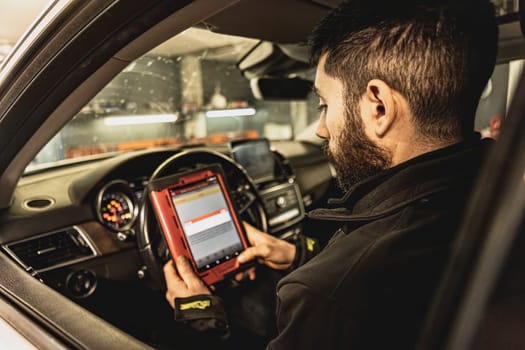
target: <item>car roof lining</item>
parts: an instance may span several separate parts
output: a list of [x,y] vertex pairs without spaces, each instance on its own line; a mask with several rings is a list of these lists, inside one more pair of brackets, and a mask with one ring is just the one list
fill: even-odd
[[208,0],[204,1],[197,1],[185,7],[163,20],[131,42],[114,55],[115,59],[126,61],[129,63],[172,37],[188,28],[197,24],[218,13],[222,12],[240,2],[240,0]]
[[[238,35],[282,44],[306,42],[314,25],[328,13],[330,9],[315,2],[296,0],[287,1],[277,0],[247,0],[239,2],[226,11],[220,12],[206,20],[205,22],[213,31],[225,34]],[[290,18],[296,18],[300,17],[301,21],[295,21],[294,26],[289,26]],[[267,9],[279,9],[273,11]]]

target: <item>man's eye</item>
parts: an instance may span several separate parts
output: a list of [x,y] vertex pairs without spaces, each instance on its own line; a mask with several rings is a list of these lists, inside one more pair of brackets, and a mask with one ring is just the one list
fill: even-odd
[[321,104],[317,106],[317,109],[319,113],[322,113],[326,111],[327,107],[327,105],[325,104]]

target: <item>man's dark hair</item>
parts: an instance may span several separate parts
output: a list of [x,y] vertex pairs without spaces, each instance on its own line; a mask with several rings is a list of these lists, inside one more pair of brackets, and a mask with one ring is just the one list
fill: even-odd
[[381,79],[407,98],[418,131],[427,139],[456,140],[472,132],[476,108],[481,94],[492,73],[496,59],[498,30],[495,19],[493,5],[487,0],[398,0],[356,0],[344,2],[321,21],[311,36],[312,62],[317,63],[322,55],[327,54],[324,70],[326,74],[342,81],[345,87],[347,103],[356,103],[365,92],[367,84],[371,79]]

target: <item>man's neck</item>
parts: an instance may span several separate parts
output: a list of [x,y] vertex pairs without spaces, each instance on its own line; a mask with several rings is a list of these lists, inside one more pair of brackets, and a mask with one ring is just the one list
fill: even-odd
[[457,140],[439,141],[430,141],[426,140],[424,141],[418,140],[420,141],[401,142],[397,143],[392,151],[392,159],[391,168],[399,164],[421,155],[427,153],[443,148],[462,141],[461,138]]

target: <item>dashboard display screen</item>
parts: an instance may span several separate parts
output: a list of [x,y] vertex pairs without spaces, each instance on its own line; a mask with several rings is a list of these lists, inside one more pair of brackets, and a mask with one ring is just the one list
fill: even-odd
[[237,162],[245,169],[255,182],[261,182],[273,179],[275,167],[274,158],[273,154],[266,139],[262,139],[258,140],[254,140],[235,142],[231,144],[233,159]]
[[171,197],[188,244],[198,270],[205,270],[215,266],[236,256],[244,249],[226,201],[216,177],[211,177],[205,181],[199,182],[186,187],[171,191]]

